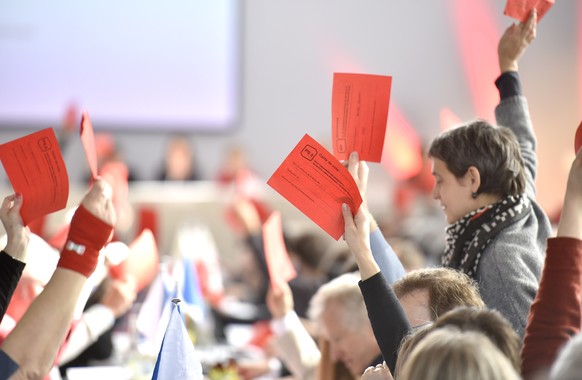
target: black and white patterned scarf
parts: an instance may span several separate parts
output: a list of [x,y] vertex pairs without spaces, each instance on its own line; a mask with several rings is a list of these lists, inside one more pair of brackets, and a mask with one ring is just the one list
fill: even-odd
[[481,256],[493,238],[504,228],[528,215],[532,211],[531,203],[525,195],[514,196],[510,195],[494,204],[483,207],[468,214],[453,224],[447,227],[446,231],[447,235],[446,248],[441,260],[443,266],[458,269],[475,279]]

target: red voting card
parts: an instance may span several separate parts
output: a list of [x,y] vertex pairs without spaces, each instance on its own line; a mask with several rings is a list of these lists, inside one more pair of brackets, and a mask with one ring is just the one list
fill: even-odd
[[337,240],[344,234],[344,223],[341,208],[342,203],[348,204],[354,216],[363,202],[356,183],[345,167],[328,151],[310,136],[306,134],[273,174],[267,182],[270,186],[290,202],[335,239]]
[[118,161],[111,161],[102,166],[99,176],[109,183],[112,188],[113,194],[113,203],[116,208],[117,209],[127,201],[129,188],[128,187],[128,182],[129,170],[124,162]]
[[582,122],[581,122],[577,129],[575,136],[575,153],[576,155],[582,146]]
[[98,173],[97,164],[97,158],[95,144],[95,139],[92,124],[90,120],[89,116],[87,112],[83,112],[82,117],[80,129],[80,135],[81,139],[85,152],[91,172],[92,181],[96,178]]
[[287,282],[292,279],[297,275],[296,271],[289,257],[284,241],[282,227],[281,214],[277,211],[273,211],[269,217],[263,225],[263,233],[264,249],[271,285],[274,289],[279,282]]
[[389,108],[392,77],[386,76],[363,74],[334,73],[332,97],[332,135],[334,156],[340,160],[346,160],[352,151],[358,151],[361,161],[380,162],[381,160]]
[[504,14],[525,23],[530,15],[532,9],[536,9],[537,13],[537,21],[538,23],[553,4],[554,4],[555,0],[508,0],[505,7]]
[[24,226],[39,217],[62,209],[66,206],[69,193],[69,180],[65,164],[54,132],[51,127],[1,145],[0,146],[0,158],[9,179],[15,192],[22,194],[24,202],[21,211]]
[[159,256],[156,241],[152,232],[148,229],[144,229],[129,246],[129,255],[126,260],[117,265],[110,268],[111,275],[115,278],[123,278],[127,275],[133,276],[136,280],[137,291],[140,291],[148,285],[155,277],[158,272],[159,266]]

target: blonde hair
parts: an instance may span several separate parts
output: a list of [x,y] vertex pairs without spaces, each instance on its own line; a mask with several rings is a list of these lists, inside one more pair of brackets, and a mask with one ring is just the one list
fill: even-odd
[[399,375],[399,380],[463,380],[467,379],[478,380],[516,380],[520,378],[506,356],[502,354],[484,334],[474,331],[461,331],[457,328],[448,327],[435,330],[429,334],[412,350]]
[[463,331],[478,331],[488,337],[491,341],[509,360],[519,374],[521,371],[521,362],[520,358],[521,346],[521,340],[513,328],[511,324],[499,311],[490,309],[480,309],[472,307],[466,307],[462,306],[454,309],[446,313],[440,317],[434,322],[433,327],[435,329],[451,326],[458,328]]
[[407,274],[393,284],[393,289],[395,294],[399,299],[405,295],[417,290],[428,290],[429,298],[429,310],[433,321],[443,314],[459,306],[471,306],[483,309],[485,305],[479,293],[478,286],[475,281],[465,274],[457,270],[450,268],[438,267],[440,268],[425,268],[412,271]]

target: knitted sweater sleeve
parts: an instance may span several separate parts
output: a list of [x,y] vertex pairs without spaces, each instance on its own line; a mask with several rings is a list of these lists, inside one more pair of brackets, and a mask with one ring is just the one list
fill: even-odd
[[582,250],[582,240],[564,237],[548,239],[546,258],[539,289],[530,310],[529,318],[527,323],[524,343],[521,354],[522,364],[522,373],[525,379],[535,374],[536,371],[550,367],[554,361],[561,346],[565,344],[571,337],[580,332],[581,310],[581,302]]
[[537,171],[536,140],[526,98],[521,95],[519,77],[516,72],[511,73],[505,73],[500,76],[495,83],[500,92],[501,100],[495,111],[496,120],[498,125],[506,127],[512,130],[517,137],[525,166],[526,188],[526,193],[533,201],[535,198],[535,179]]

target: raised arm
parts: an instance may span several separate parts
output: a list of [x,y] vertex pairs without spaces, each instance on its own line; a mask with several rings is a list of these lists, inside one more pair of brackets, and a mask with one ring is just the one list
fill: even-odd
[[500,95],[500,102],[495,111],[497,124],[511,129],[516,135],[520,145],[520,150],[525,164],[526,184],[526,193],[531,199],[535,199],[535,180],[537,168],[536,141],[526,99],[522,95],[518,72],[518,62],[536,35],[536,28],[537,16],[534,10],[526,23],[513,24],[505,31],[498,44],[498,56],[501,75],[496,82]]
[[280,283],[273,288],[269,288],[267,295],[267,305],[273,318],[270,324],[274,335],[272,342],[276,355],[286,366],[295,378],[300,379],[311,380],[316,378],[317,368],[321,358],[321,353],[316,343],[303,324],[295,312],[294,308],[292,292],[287,283]]
[[27,247],[30,240],[30,232],[28,227],[24,227],[20,212],[23,202],[22,194],[13,194],[5,198],[0,209],[0,218],[7,235],[7,243],[5,248],[0,254],[0,321],[2,320],[25,265],[25,259]]
[[[405,271],[400,261],[390,245],[387,242],[368,208],[366,196],[368,180],[369,169],[365,161],[359,161],[359,157],[357,152],[352,152],[349,157],[347,168],[357,184],[363,200],[360,209],[369,222],[368,238],[373,261],[377,264],[379,270],[384,276],[390,285],[405,275]],[[365,275],[361,273],[362,277]]]
[[99,252],[110,238],[116,218],[111,199],[111,188],[103,180],[97,180],[86,195],[73,217],[68,237],[56,270],[43,291],[34,301],[11,333],[5,340],[0,348],[4,356],[9,358],[19,366],[12,376],[3,372],[3,376],[15,379],[41,378],[49,372],[60,346],[68,332],[77,300],[87,279],[96,268]]
[[402,340],[410,331],[410,325],[403,309],[384,276],[380,273],[380,269],[372,256],[369,241],[369,234],[370,222],[366,213],[361,208],[354,218],[349,208],[345,203],[342,207],[345,225],[345,239],[356,260],[362,279],[359,284],[364,300],[375,337],[384,359],[390,371],[394,374],[398,349]]
[[563,207],[556,238],[548,239],[548,246],[539,289],[530,310],[522,352],[522,372],[525,379],[532,377],[539,371],[547,370],[553,363],[559,350],[571,337],[580,332],[580,325],[582,317],[581,309],[582,275],[582,149],[571,166]]

